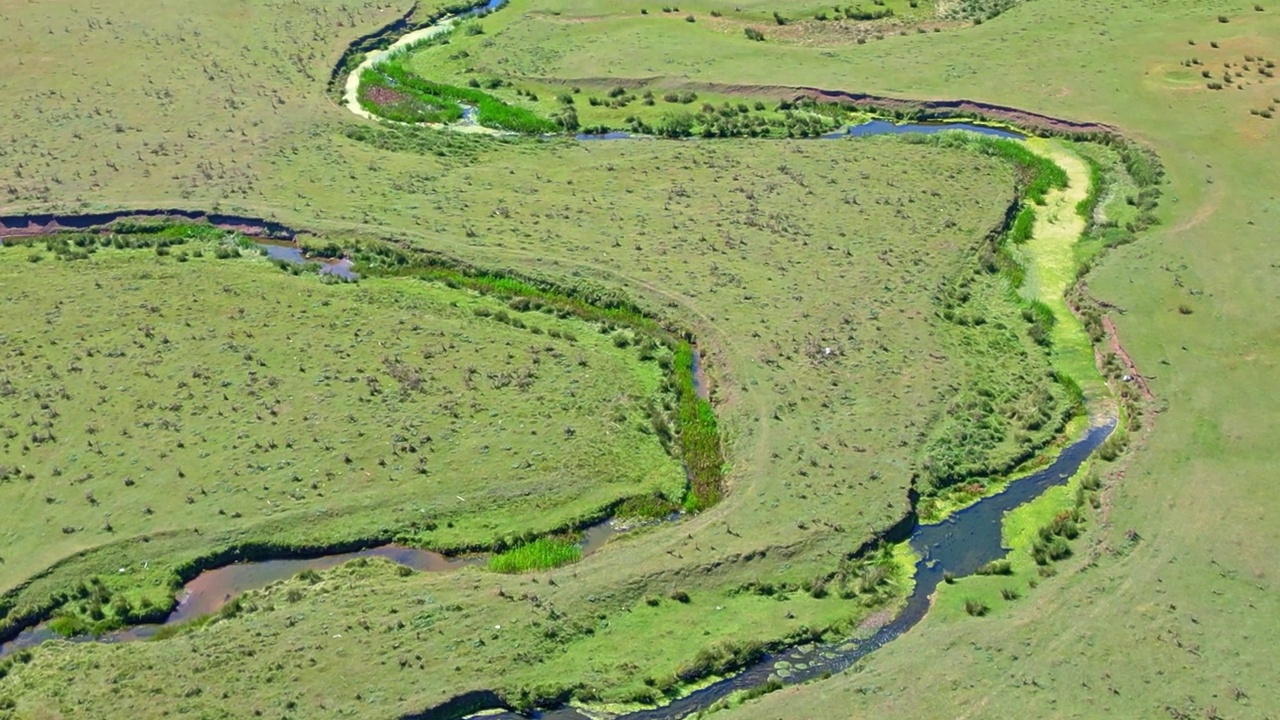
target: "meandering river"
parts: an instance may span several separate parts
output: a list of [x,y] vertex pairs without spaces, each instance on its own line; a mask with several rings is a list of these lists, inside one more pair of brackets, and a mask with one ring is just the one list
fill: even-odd
[[[624,715],[627,720],[675,720],[703,710],[732,693],[770,681],[801,682],[844,670],[913,627],[926,616],[934,592],[946,573],[962,577],[1007,554],[1000,535],[1004,514],[1070,478],[1116,426],[1114,419],[1091,426],[1086,435],[1064,450],[1049,467],[1009,484],[1004,491],[957,512],[941,523],[911,527],[909,542],[920,559],[915,568],[915,586],[898,615],[866,637],[833,644],[808,644],[766,657],[732,677],[714,683],[665,706]],[[177,607],[163,624],[130,627],[98,638],[74,638],[78,641],[127,642],[152,637],[163,627],[215,612],[239,594],[291,577],[304,570],[323,570],[360,557],[382,557],[422,572],[447,572],[484,562],[482,556],[454,558],[392,544],[362,551],[307,559],[287,559],[237,564],[207,571],[188,583],[179,594]],[[878,119],[824,135],[823,140],[894,134],[964,130],[1007,139],[1021,139],[1027,136],[1013,130],[963,122],[896,124]],[[120,217],[138,216],[138,211],[90,216],[24,216],[0,218],[0,235],[38,234],[58,229],[97,227]],[[346,79],[344,105],[360,117],[371,117],[357,102],[359,73],[383,60],[396,49],[453,27],[456,16],[405,35],[387,50],[371,53]],[[405,720],[502,708],[501,699],[491,692],[473,692]],[[274,237],[292,237],[287,228],[243,218],[176,211],[154,211],[158,214],[179,214]],[[0,658],[54,638],[53,632],[43,625],[25,631],[11,642],[0,645]],[[597,551],[616,530],[607,522],[584,532],[583,555]],[[262,243],[269,257],[290,262],[308,261],[293,243]],[[325,261],[320,271],[354,278],[349,261]],[[578,135],[581,141],[628,140],[631,134],[613,132],[602,135]],[[570,707],[538,714],[546,718],[585,718]],[[488,13],[501,7],[506,0],[493,0],[458,17]],[[705,396],[699,356],[693,354],[699,393]]]

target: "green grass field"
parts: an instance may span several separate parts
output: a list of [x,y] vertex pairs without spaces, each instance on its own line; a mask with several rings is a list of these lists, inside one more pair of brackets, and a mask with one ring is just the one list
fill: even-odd
[[[58,585],[73,585],[101,571],[132,605],[167,607],[174,567],[240,542],[319,547],[365,538],[411,533],[439,549],[481,547],[571,524],[625,498],[660,493],[678,502],[683,494],[684,474],[653,433],[646,407],[665,403],[658,353],[644,363],[636,346],[621,349],[596,324],[509,309],[502,301],[411,279],[368,279],[358,284],[330,284],[281,272],[263,259],[214,260],[215,240],[160,256],[150,250],[101,250],[84,260],[58,260],[41,245],[3,248],[0,290],[12,308],[0,328],[8,359],[1,384],[9,411],[3,425],[4,505],[15,512],[4,533],[3,590],[75,555],[83,554],[15,597],[17,609]],[[163,537],[162,549],[140,550],[137,539]]]
[[[1012,297],[1002,276],[982,271],[981,240],[1013,198],[1013,168],[969,149],[896,140],[544,143],[372,126],[333,101],[327,75],[348,43],[409,9],[372,4],[115,7],[88,10],[48,3],[0,8],[9,141],[0,147],[0,212],[175,206],[246,212],[305,227],[325,242],[380,237],[488,267],[624,295],[693,331],[705,356],[728,465],[724,501],[690,520],[630,532],[577,564],[509,577],[474,568],[446,575],[402,575],[383,562],[362,562],[253,593],[224,617],[152,644],[42,646],[0,679],[0,713],[22,718],[180,714],[397,717],[472,689],[496,688],[517,705],[553,698],[570,686],[580,702],[651,702],[761,644],[851,628],[904,592],[897,574],[851,598],[809,592],[819,577],[853,572],[845,555],[907,512],[907,488],[942,450],[977,451],[963,465],[999,470],[1048,441],[1067,401],[1049,366],[1085,368],[1089,351],[1070,324],[1054,323],[1051,352],[1032,341],[1021,304],[1069,288],[1072,261],[1094,264],[1086,280],[1157,397],[1117,463],[1095,462],[1099,488],[1069,556],[1042,578],[1026,540],[1073,501],[1064,489],[1010,516],[1011,572],[944,585],[927,620],[849,673],[740,704],[731,713],[771,718],[841,714],[1265,717],[1278,711],[1266,689],[1277,607],[1268,553],[1278,539],[1268,520],[1275,357],[1274,141],[1280,86],[1265,72],[1280,26],[1269,6],[1032,1],[976,25],[886,0],[898,16],[922,15],[901,29],[849,29],[800,3],[681,7],[517,1],[451,40],[407,61],[427,78],[465,88],[472,77],[505,79],[494,97],[551,117],[571,89],[582,126],[730,103],[778,119],[779,84],[917,97],[967,97],[1074,119],[1108,122],[1160,152],[1170,175],[1155,227],[1098,257],[1126,225],[1143,222],[1144,200],[1105,147],[1049,145],[1108,169],[1097,218],[1119,226],[1069,246],[1075,187],[1049,199],[1025,248],[1046,260]],[[102,574],[132,593],[168,593],[133,571],[140,535],[156,558],[188,559],[198,548],[271,534],[296,542],[367,535],[372,528],[409,527],[425,505],[458,521],[434,530],[441,545],[554,529],[615,499],[681,485],[679,466],[641,426],[641,398],[659,391],[659,367],[586,327],[556,360],[545,350],[529,398],[482,383],[452,419],[435,398],[403,397],[391,378],[395,352],[420,362],[425,330],[503,350],[475,355],[480,375],[516,372],[540,337],[467,310],[500,301],[417,281],[384,278],[331,286],[259,262],[102,250],[86,260],[29,262],[30,248],[5,248],[6,370],[21,402],[1,423],[18,431],[0,464],[28,466],[0,491],[6,510],[0,579],[11,589],[74,551],[99,548],[24,588],[36,597]],[[381,467],[391,429],[414,421],[456,444],[426,478]],[[944,317],[937,290],[958,277],[973,277],[962,313]],[[339,412],[294,362],[332,369]],[[284,453],[286,419],[333,430],[296,435],[310,453]],[[447,354],[430,365],[442,389],[463,384]],[[612,371],[591,380],[567,362],[579,351]],[[591,421],[626,397],[621,433]],[[617,87],[637,97],[624,109],[589,103]],[[518,463],[526,454],[556,476],[543,483]],[[252,371],[280,387],[259,390],[240,399]],[[510,570],[563,561],[533,551]],[[129,416],[89,434],[94,414]],[[229,392],[188,376],[200,364]],[[466,509],[476,492],[507,500]],[[58,440],[32,444],[47,419]],[[599,481],[625,467],[629,479],[615,487]],[[989,606],[982,618],[964,612],[966,599]],[[697,93],[693,103],[666,102],[665,93]],[[342,332],[294,331],[304,321]],[[593,437],[599,456],[574,451]],[[315,522],[320,504],[343,509]]]

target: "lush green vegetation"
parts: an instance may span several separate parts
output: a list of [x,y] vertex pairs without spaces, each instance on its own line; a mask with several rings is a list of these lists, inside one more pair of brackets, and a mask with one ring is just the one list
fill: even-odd
[[361,73],[359,102],[366,110],[393,121],[404,123],[445,123],[460,120],[463,116],[463,110],[459,103],[419,83],[404,82],[385,73],[381,66],[377,69],[366,69]]
[[[566,117],[569,95],[580,127],[626,127],[629,115],[651,127],[671,113],[675,130],[784,121],[782,84],[923,97],[966,97],[1117,126],[1161,152],[1170,185],[1150,155],[1127,143],[1050,148],[1097,163],[1103,178],[1092,195],[1048,189],[1026,243],[1007,243],[1010,263],[991,272],[984,253],[1017,182],[1005,158],[887,140],[852,143],[722,142],[567,145],[452,139],[423,129],[367,126],[334,109],[324,82],[346,42],[374,33],[410,8],[373,3],[286,5],[232,16],[200,5],[87,8],[43,2],[5,10],[3,72],[12,139],[0,148],[0,200],[5,212],[168,205],[237,211],[307,226],[338,248],[372,237],[566,287],[601,288],[696,333],[710,371],[728,488],[719,506],[687,523],[646,527],[569,568],[515,575],[401,575],[381,561],[350,566],[248,595],[231,613],[154,644],[43,646],[0,672],[0,715],[148,717],[168,713],[391,716],[420,710],[464,689],[498,687],[515,705],[553,697],[650,702],[680,691],[680,668],[859,622],[869,609],[813,582],[840,570],[846,553],[905,514],[907,489],[932,447],[944,450],[957,388],[989,391],[960,405],[975,437],[1002,422],[1008,434],[982,459],[996,467],[1040,440],[1018,437],[1040,411],[1031,387],[1047,389],[1050,421],[1078,392],[1046,373],[1084,354],[1046,287],[1066,284],[1121,399],[1126,433],[1111,441],[1067,556],[1039,567],[1030,549],[1074,500],[1058,494],[1018,527],[1009,573],[952,579],[921,626],[873,655],[862,672],[749,701],[732,712],[760,716],[902,713],[936,717],[970,705],[993,715],[1178,716],[1276,714],[1266,683],[1277,596],[1267,560],[1278,541],[1266,517],[1276,423],[1263,388],[1274,386],[1272,192],[1275,86],[1263,69],[1280,30],[1271,9],[1035,0],[987,19],[1003,3],[948,3],[982,21],[920,21],[932,5],[885,0],[894,17],[857,24],[830,8],[751,0],[734,7],[541,1],[486,18],[483,33],[420,49],[404,61],[417,75],[457,89],[472,88],[543,118]],[[209,270],[162,299],[247,288],[247,273],[318,292],[365,293],[394,282],[493,304],[487,318],[459,303],[455,328],[501,357],[582,319],[510,308],[510,300],[401,277],[330,287],[253,262],[165,248],[87,250],[72,240],[54,250],[12,249],[21,273],[84,268],[129,254],[148,267]],[[96,576],[109,588],[138,558],[190,556],[191,548],[247,542],[257,484],[244,493],[242,518],[221,517],[195,487],[159,496],[179,529],[78,557],[25,589],[52,597]],[[62,537],[60,514],[23,548],[94,541],[124,481],[103,479],[95,509],[65,474],[52,482],[60,505],[24,494],[22,519],[60,511],[85,530]],[[1094,205],[1086,238],[1051,269],[1027,264],[1040,227],[1083,205]],[[661,359],[638,361],[645,342],[628,326],[570,332],[647,371],[657,395],[675,397]],[[648,403],[636,403],[625,421],[600,428],[618,448],[648,447],[669,468]],[[371,536],[415,515],[381,499],[366,514],[348,516],[342,537]],[[486,533],[507,548],[531,539],[500,517],[469,526],[441,516],[435,537]],[[61,353],[77,335],[43,336],[44,305],[21,327],[25,353]],[[19,583],[50,564],[3,538],[1,573]],[[299,525],[282,509],[278,525],[254,525],[264,553],[289,548]],[[677,468],[669,495],[637,487],[632,514],[660,515],[684,485]],[[490,441],[492,467],[463,467],[444,482],[522,474]],[[377,375],[384,347],[340,348]],[[317,298],[264,290],[284,315]],[[285,342],[278,329],[254,331],[255,356],[275,363],[264,341]],[[603,372],[574,391],[608,403]],[[514,503],[533,502],[544,484],[502,489]],[[790,108],[797,123],[823,125],[820,108]],[[100,306],[130,295],[107,274]],[[249,419],[223,412],[216,432],[236,432]],[[142,364],[109,388],[147,385]],[[145,321],[129,303],[119,342]],[[1111,346],[1110,321],[1142,374]],[[870,605],[879,608],[903,592],[891,583]],[[75,618],[92,618],[93,588]],[[742,590],[764,577],[773,594]],[[1023,261],[1016,303],[1007,289]],[[1049,328],[1032,298],[1055,311]],[[117,591],[95,603],[108,617]],[[311,355],[336,359],[312,337]],[[117,534],[133,514],[112,512]],[[397,341],[376,326],[373,343]],[[480,433],[499,433],[479,412]]]
[[486,127],[533,135],[549,132],[557,128],[554,122],[538,116],[527,109],[509,104],[475,87],[458,87],[428,80],[415,74],[403,65],[402,54],[398,53],[362,72],[360,80],[360,103],[369,111],[393,121],[409,123],[449,123],[463,118],[463,104],[476,108],[476,122]]
[[[338,231],[302,242],[327,257],[351,247],[363,268],[387,278],[361,281],[356,290],[378,282],[418,283],[456,292],[482,292],[493,304],[487,318],[461,306],[458,313],[532,335],[563,311],[584,322],[566,303],[589,299],[597,330],[571,332],[580,343],[589,335],[634,359],[651,351],[660,382],[692,387],[662,371],[668,351],[645,344],[645,327],[664,333],[666,318],[694,323],[719,408],[730,492],[706,521],[721,529],[707,540],[678,526],[638,530],[549,583],[536,573],[503,579],[505,596],[537,595],[556,609],[554,620],[537,608],[473,590],[473,571],[449,576],[411,576],[412,584],[386,595],[382,574],[321,594],[302,589],[309,603],[361,604],[356,595],[377,593],[370,618],[402,614],[403,593],[428,594],[453,610],[433,630],[443,673],[462,662],[464,686],[489,688],[498,675],[507,698],[540,696],[531,656],[558,657],[567,667],[561,689],[602,673],[609,681],[575,687],[574,696],[652,700],[679,689],[678,670],[715,642],[772,643],[829,629],[838,633],[905,592],[899,574],[836,560],[869,533],[897,521],[905,511],[909,476],[885,461],[892,455],[905,467],[918,451],[916,403],[941,403],[938,378],[969,372],[960,362],[916,369],[910,358],[941,350],[933,316],[897,307],[929,308],[934,287],[957,267],[975,264],[976,239],[1000,219],[1000,197],[1012,187],[1012,172],[998,161],[944,148],[885,141],[868,141],[875,154],[829,156],[820,146],[760,141],[751,147],[723,144],[684,148],[671,145],[533,146],[498,142],[478,145],[483,156],[514,150],[506,162],[526,163],[516,177],[545,176],[547,187],[581,183],[607,202],[559,200],[536,219],[548,242],[563,243],[561,256],[521,256],[526,210],[509,202],[508,164],[491,167],[460,206],[441,203],[431,212],[485,245],[466,252],[477,268],[406,248],[460,250],[453,232],[443,246],[386,232],[387,242],[369,243]],[[376,153],[407,188],[424,170],[463,188],[462,173],[490,167],[451,157],[386,154],[340,136],[331,141],[351,154]],[[217,633],[255,633],[301,611],[297,603],[247,597],[238,613],[217,622]],[[858,238],[819,246],[808,238],[848,234],[846,217],[810,219],[792,212],[813,191],[859,219]],[[714,221],[734,228],[718,252],[699,239],[646,233],[658,212],[681,228]],[[212,640],[212,625],[156,643],[129,646],[127,662],[181,666],[154,656]],[[571,273],[559,264],[569,257],[626,268],[644,283],[699,290],[695,304],[598,271]],[[396,656],[394,632],[368,643],[362,634],[323,632],[344,652],[373,653],[363,665]],[[949,209],[949,198],[929,192],[931,174],[902,171],[926,166],[981,194],[961,213]],[[860,190],[857,204],[832,179],[863,175],[894,178],[894,191]],[[467,529],[441,516],[435,528],[406,533],[405,538],[430,544]],[[658,501],[636,500],[617,510],[654,516],[671,507],[676,492]],[[283,705],[288,687],[256,683],[235,689]],[[768,596],[736,590],[764,572],[782,591]],[[317,633],[329,611],[302,611],[313,620],[294,620],[289,632]],[[696,159],[697,165],[654,184],[639,167],[677,167]],[[648,405],[634,426],[661,450],[660,435]],[[511,548],[533,539],[516,529],[493,527],[495,541]],[[54,677],[26,672],[61,650],[46,646],[14,678]],[[152,537],[147,546],[157,552],[180,552],[183,540]],[[401,190],[375,185],[358,199],[362,205]],[[851,282],[882,290],[849,298],[838,290]],[[415,690],[405,709],[435,702],[442,696]],[[747,402],[725,402],[725,390],[754,387]],[[852,317],[861,318],[874,342],[850,335]],[[100,559],[104,569],[129,557],[131,545]],[[120,712],[142,712],[149,699],[123,701]],[[959,237],[953,245],[933,242],[947,227]],[[869,411],[888,419],[869,427],[858,419]],[[918,269],[904,280],[884,262]],[[380,211],[414,212],[412,205],[385,203]],[[728,336],[750,341],[742,350],[728,351]],[[663,254],[679,253],[683,263],[654,263]],[[619,670],[626,661],[648,668],[643,674]],[[744,352],[765,357],[766,363],[743,363]],[[813,581],[835,574],[845,578],[832,585]],[[696,570],[707,563],[721,563],[712,574]],[[676,402],[667,423],[679,429]],[[646,638],[642,656],[633,652],[638,637]],[[894,197],[913,197],[915,202],[899,207]],[[343,212],[339,195],[326,208]],[[818,390],[863,387],[860,393]],[[707,635],[677,631],[694,625]]]
[[551,538],[540,538],[532,542],[518,546],[491,556],[488,565],[492,571],[504,573],[515,573],[554,568],[578,561],[581,557],[581,549],[576,542]]

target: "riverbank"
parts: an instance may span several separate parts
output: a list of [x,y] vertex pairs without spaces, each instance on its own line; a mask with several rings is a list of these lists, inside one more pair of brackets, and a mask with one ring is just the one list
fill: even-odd
[[[441,437],[441,443],[421,434],[394,441],[392,460],[360,444],[366,432],[341,440],[327,437],[313,408],[311,423],[315,447],[301,453],[305,440],[273,436],[259,441],[252,452],[292,470],[291,483],[282,488],[283,502],[273,495],[266,501],[268,521],[255,518],[265,511],[255,507],[253,497],[225,497],[233,478],[216,486],[202,485],[180,503],[182,496],[163,506],[158,498],[133,517],[117,507],[130,488],[161,482],[148,476],[129,476],[122,494],[117,488],[93,480],[91,473],[82,482],[89,502],[87,512],[107,507],[106,541],[98,547],[54,560],[49,567],[34,566],[57,547],[46,548],[45,554],[23,559],[35,572],[3,594],[5,639],[57,612],[81,618],[76,628],[107,628],[120,623],[161,620],[173,608],[173,590],[205,571],[240,561],[308,557],[372,548],[398,538],[453,554],[477,550],[500,550],[516,546],[536,536],[562,533],[593,524],[615,512],[625,500],[667,496],[670,508],[678,505],[684,494],[685,473],[662,443],[680,443],[681,434],[659,409],[663,404],[674,407],[675,400],[644,403],[643,397],[661,396],[663,386],[672,386],[669,375],[688,377],[688,402],[699,408],[698,388],[691,366],[680,371],[670,362],[672,353],[655,344],[639,353],[640,380],[632,389],[641,406],[627,409],[637,424],[623,432],[613,428],[596,429],[570,415],[561,418],[573,431],[537,444],[521,475],[536,483],[536,466],[563,445],[576,459],[555,463],[587,469],[586,460],[570,447],[582,441],[595,447],[593,457],[608,448],[592,438],[601,431],[615,442],[635,444],[624,451],[635,456],[625,463],[623,454],[614,454],[599,472],[608,472],[612,483],[597,483],[597,470],[588,473],[592,477],[590,492],[555,508],[526,513],[527,518],[508,516],[521,503],[506,502],[506,509],[469,506],[462,492],[471,498],[483,498],[486,489],[464,480],[454,504],[439,497],[428,514],[424,506],[406,508],[403,503],[373,503],[368,496],[377,494],[379,485],[370,481],[376,473],[392,485],[380,487],[394,493],[394,486],[415,476],[432,477],[437,471],[432,468],[458,441],[448,426],[430,432]],[[375,309],[414,308],[443,316],[433,333],[439,334],[452,322],[510,333],[515,339],[543,336],[543,351],[555,351],[557,357],[538,357],[538,377],[520,381],[524,393],[538,394],[538,380],[554,385],[563,363],[566,382],[579,375],[585,362],[597,372],[610,371],[609,354],[620,358],[634,355],[633,337],[621,346],[612,336],[601,334],[592,322],[621,323],[628,317],[624,308],[617,307],[592,314],[588,302],[578,306],[549,289],[526,286],[524,296],[511,293],[521,287],[508,279],[499,293],[480,280],[477,286],[462,273],[436,265],[433,284],[405,278],[367,278],[356,289],[321,288],[312,282],[231,257],[239,257],[239,244],[227,244],[221,230],[208,225],[189,226],[199,240],[188,240],[169,232],[174,226],[147,226],[146,233],[124,224],[114,226],[120,232],[99,234],[52,236],[47,244],[23,238],[20,246],[6,246],[0,252],[28,257],[41,256],[54,247],[61,254],[86,253],[84,262],[95,270],[96,291],[104,292],[148,262],[167,269],[164,277],[193,274],[202,281],[220,282],[223,294],[239,295],[246,287],[254,287],[254,293],[273,292],[280,284],[294,289],[303,298],[303,314],[334,316],[334,322],[349,322],[348,306],[354,302],[371,302]],[[267,313],[271,316],[255,320],[253,336],[262,336],[238,351],[252,357],[243,360],[250,369],[243,378],[235,373],[210,391],[233,403],[227,394],[242,383],[258,401],[267,401],[259,417],[290,417],[281,403],[259,397],[254,378],[261,369],[283,367],[297,368],[293,376],[272,376],[268,389],[306,399],[319,392],[333,411],[358,417],[360,397],[334,403],[337,394],[322,379],[319,391],[305,379],[311,360],[304,354],[292,355],[304,341],[294,339],[292,323],[283,323],[274,304],[260,305],[252,311],[229,310],[235,320]],[[419,371],[392,363],[386,382],[401,385],[392,409],[402,404],[410,408],[420,394],[431,394]],[[156,527],[157,520],[176,513],[195,513],[209,523],[206,512],[216,512],[229,529],[205,527],[204,531]],[[170,347],[181,344],[179,330],[153,318],[144,334]],[[472,389],[473,403],[517,383],[500,372],[488,371],[489,390]],[[192,393],[226,371],[200,365],[177,374],[196,378]],[[178,466],[179,483],[191,465],[181,461],[183,452],[198,452],[182,446],[203,444],[179,436],[170,466]],[[363,483],[339,483],[322,459],[338,452],[337,467],[345,466],[349,477],[363,474]],[[492,415],[500,433],[506,424],[531,426],[531,419],[519,417],[519,405],[506,408],[502,415]],[[9,263],[14,272],[56,272],[60,264],[71,261],[51,259],[49,263]],[[97,578],[102,590],[92,590],[92,607],[85,606],[84,595],[67,591],[82,586],[82,581]],[[325,511],[298,525],[289,518],[306,511],[306,505],[321,504]],[[412,473],[405,467],[405,456],[435,455],[430,466],[423,458]],[[643,423],[668,422],[669,438],[659,441],[654,430]],[[24,366],[12,366],[6,380],[21,385],[26,378]],[[60,414],[73,419],[83,414],[72,400],[63,402]],[[75,533],[94,532],[62,512],[62,520]],[[484,442],[484,431],[473,423],[465,443]],[[709,473],[716,469],[713,462],[698,477],[709,487],[719,481]],[[625,492],[627,473],[638,472],[636,492]],[[520,318],[538,306],[557,316]],[[224,269],[214,279],[200,271],[219,262]],[[381,379],[367,385],[371,397],[381,395]],[[155,253],[118,248],[126,243],[131,249],[138,241]],[[110,376],[111,367],[100,367],[94,375],[101,380]],[[12,555],[6,571],[19,572],[23,569]],[[93,440],[109,449],[115,441],[109,436]],[[529,306],[517,310],[508,305],[521,297]],[[576,360],[556,348],[557,342],[578,355]],[[165,430],[172,432],[175,421],[162,416]],[[472,375],[480,375],[480,360],[471,362]],[[557,484],[540,484],[544,498]],[[110,409],[110,403],[98,403],[97,416]],[[620,366],[613,369],[619,381],[628,377]],[[377,422],[385,425],[393,416],[381,413]],[[41,465],[28,465],[30,473],[41,475]],[[448,382],[438,370],[432,383]],[[475,285],[475,293],[460,289],[461,285]],[[342,498],[357,505],[348,512]],[[635,330],[658,327],[643,322]],[[625,472],[614,466],[615,461],[629,467]],[[272,454],[284,453],[283,459],[270,460]],[[241,463],[218,461],[237,469]],[[498,494],[510,491],[510,480]],[[54,506],[66,502],[52,496]],[[77,297],[81,289],[63,295]],[[286,308],[295,298],[280,302]],[[193,557],[192,544],[201,548]],[[217,356],[203,351],[198,357]],[[646,454],[662,456],[640,460]],[[444,424],[457,424],[446,416]],[[321,368],[322,375],[335,371]]]

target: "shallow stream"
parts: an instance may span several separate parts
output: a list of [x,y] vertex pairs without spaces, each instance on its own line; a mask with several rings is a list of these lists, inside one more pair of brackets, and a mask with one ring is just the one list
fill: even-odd
[[[1002,544],[1002,525],[1005,513],[1039,496],[1048,488],[1065,483],[1117,425],[1114,420],[1090,428],[1084,438],[1065,449],[1051,465],[1027,477],[1013,481],[1003,492],[983,499],[936,524],[916,526],[910,537],[911,547],[920,558],[916,566],[914,589],[899,614],[867,637],[829,644],[807,644],[768,656],[744,670],[661,707],[624,714],[613,720],[680,720],[705,709],[733,693],[748,690],[776,678],[786,684],[803,682],[846,670],[861,659],[910,630],[926,616],[933,593],[948,571],[956,577],[971,575],[986,563],[1005,557],[1008,551]],[[458,698],[456,704],[468,706],[471,712],[500,707],[496,694],[481,692]],[[550,720],[590,720],[586,716],[568,707],[536,713],[532,717]],[[485,717],[516,720],[526,716],[505,712]],[[406,717],[402,720],[436,717],[436,709]]]
[[[328,555],[311,558],[283,559],[238,563],[206,571],[187,583],[177,595],[178,605],[163,623],[132,626],[98,636],[80,636],[69,639],[75,642],[96,642],[115,643],[142,640],[153,637],[164,627],[180,624],[218,611],[229,602],[245,592],[263,588],[273,583],[289,579],[306,570],[323,571],[358,558],[380,557],[420,572],[447,572],[470,566],[482,566],[487,560],[487,556],[480,555],[449,557],[430,551],[392,544],[366,550]],[[24,631],[11,641],[0,645],[0,658],[60,637],[44,623]],[[584,530],[581,545],[583,557],[601,549],[612,536],[622,532],[610,521],[606,520]]]
[[[916,567],[914,588],[901,612],[867,637],[833,644],[809,644],[773,654],[729,678],[714,683],[665,706],[623,715],[626,720],[676,720],[700,711],[731,694],[776,679],[790,684],[841,671],[915,626],[927,614],[933,593],[947,571],[959,578],[1008,553],[1002,545],[1001,530],[1004,514],[1070,478],[1116,426],[1114,420],[1090,428],[1085,437],[1066,449],[1048,468],[1013,482],[1003,492],[981,500],[940,523],[915,527],[910,534],[910,545],[921,558]],[[360,557],[382,557],[422,572],[445,572],[485,562],[483,557],[450,558],[434,553],[393,544],[367,550],[308,559],[275,560],[232,565],[207,571],[188,583],[178,595],[178,606],[163,624],[130,627],[99,638],[83,637],[73,641],[127,642],[152,637],[163,627],[215,612],[239,594],[291,577],[304,570],[323,570]],[[292,239],[292,233],[282,226],[239,217],[161,210],[140,213],[135,211],[85,216],[30,216],[0,217],[0,236],[38,234],[59,229],[86,229],[141,214],[180,215],[253,234]],[[1000,138],[1025,139],[1024,134],[1008,129],[963,122],[896,123],[874,120],[821,136],[826,139],[963,130]],[[405,719],[452,716],[454,708],[466,708],[466,712],[502,708],[500,699],[492,692],[476,692],[457,697],[451,703]],[[0,657],[57,637],[43,624],[0,646]],[[296,244],[260,241],[269,258],[293,262],[309,262]],[[616,530],[607,521],[586,530],[583,542],[584,557],[601,547]],[[345,260],[321,262],[321,271],[354,278],[350,262]],[[584,716],[569,707],[538,714],[534,717],[585,720]],[[694,377],[698,393],[705,398],[707,389],[698,354],[694,352]],[[583,141],[635,139],[622,131],[598,135],[577,135]],[[506,0],[492,0],[460,17],[481,15],[499,8]],[[474,112],[468,108],[467,120],[474,122]],[[507,713],[491,717],[523,717]]]

